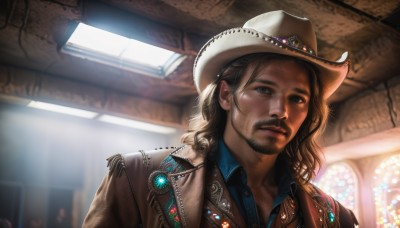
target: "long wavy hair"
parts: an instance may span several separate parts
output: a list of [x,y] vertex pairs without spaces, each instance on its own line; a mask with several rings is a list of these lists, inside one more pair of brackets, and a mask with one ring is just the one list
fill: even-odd
[[[292,175],[297,183],[304,188],[316,174],[321,165],[321,154],[319,145],[317,139],[325,128],[329,110],[326,102],[323,98],[323,89],[320,83],[317,70],[313,65],[309,63],[290,56],[268,53],[258,53],[244,56],[233,61],[225,67],[215,81],[208,85],[201,93],[198,98],[197,112],[192,118],[189,123],[189,131],[182,136],[181,141],[190,146],[199,153],[209,153],[215,151],[219,139],[222,138],[226,122],[226,112],[220,106],[218,99],[219,82],[224,79],[230,86],[232,91],[236,92],[240,84],[241,80],[247,69],[254,66],[252,74],[249,80],[246,84],[253,79],[263,63],[273,59],[294,61],[304,67],[308,71],[311,93],[308,114],[295,136],[286,146],[279,156],[284,156],[291,170]],[[238,106],[235,100],[235,105]]]

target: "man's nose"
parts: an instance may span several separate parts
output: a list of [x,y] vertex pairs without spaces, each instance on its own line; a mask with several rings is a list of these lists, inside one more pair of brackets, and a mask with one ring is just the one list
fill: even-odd
[[275,97],[271,100],[270,104],[270,108],[269,113],[270,111],[270,116],[275,118],[282,119],[287,119],[287,110],[286,103],[285,99],[284,99],[280,97]]

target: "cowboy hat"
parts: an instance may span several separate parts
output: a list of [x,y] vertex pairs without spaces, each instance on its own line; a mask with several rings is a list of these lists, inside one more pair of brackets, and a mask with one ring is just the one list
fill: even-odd
[[199,52],[196,58],[193,71],[194,81],[196,87],[199,93],[203,91],[209,84],[216,80],[222,68],[232,61],[242,56],[255,53],[275,53],[285,55],[292,56],[311,63],[315,66],[318,72],[324,91],[323,97],[326,99],[341,85],[349,70],[349,64],[348,53],[344,52],[338,61],[330,61],[317,56],[317,40],[310,21],[306,18],[300,18],[280,10],[262,14],[251,19],[245,23],[243,27],[230,29],[223,32],[215,36],[206,43]]

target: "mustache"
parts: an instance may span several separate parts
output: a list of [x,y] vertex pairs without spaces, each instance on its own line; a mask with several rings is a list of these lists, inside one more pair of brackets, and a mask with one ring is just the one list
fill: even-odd
[[287,133],[290,133],[291,131],[290,129],[283,120],[276,118],[269,118],[271,119],[267,119],[259,121],[254,124],[254,128],[268,127],[268,126],[272,127],[276,127],[284,129]]

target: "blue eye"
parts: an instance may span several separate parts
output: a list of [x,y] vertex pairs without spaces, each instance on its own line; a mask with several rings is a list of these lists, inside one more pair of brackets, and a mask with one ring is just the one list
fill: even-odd
[[260,93],[265,94],[272,94],[272,90],[266,87],[257,87],[255,90]]

